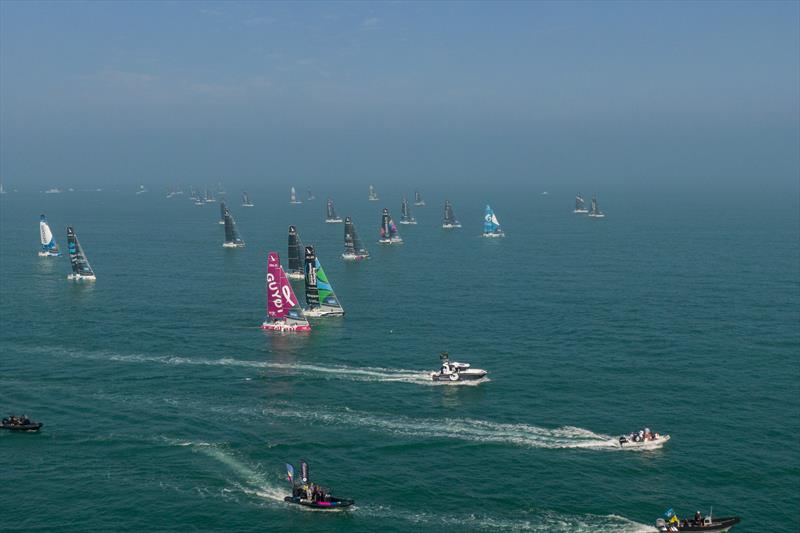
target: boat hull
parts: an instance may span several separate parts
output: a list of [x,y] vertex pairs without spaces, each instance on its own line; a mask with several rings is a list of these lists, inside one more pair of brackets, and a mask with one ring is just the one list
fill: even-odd
[[369,259],[370,257],[369,255],[349,254],[342,254],[342,259],[346,261],[360,261]]
[[327,317],[339,317],[344,316],[345,312],[343,310],[333,311],[325,310],[318,308],[314,308],[310,309],[303,309],[303,313],[304,313],[306,317],[318,318]]
[[605,218],[605,215],[603,214],[591,214],[592,213],[588,214],[589,219],[590,218]]
[[326,223],[331,224],[341,223],[344,221],[340,218],[337,218],[333,219],[326,219],[325,221]]
[[659,449],[670,440],[670,435],[661,435],[658,439],[635,442],[628,439],[626,442],[618,441],[621,449],[641,449],[646,450]]
[[312,509],[323,510],[329,511],[346,509],[354,504],[354,500],[350,500],[334,498],[331,498],[331,501],[319,501],[315,502],[291,496],[286,496],[284,499],[285,502],[299,505]]
[[586,209],[576,209],[572,211],[574,212],[572,213],[579,214],[588,214],[590,210]]
[[38,254],[39,257],[58,257],[62,254],[58,253],[44,252],[46,251],[39,251]]
[[12,431],[29,432],[37,432],[43,427],[43,423],[19,424],[15,425],[4,421],[0,425],[0,429],[4,429]]
[[243,248],[245,247],[245,243],[224,242],[222,246],[225,248]]
[[483,237],[488,238],[503,238],[505,237],[505,233],[501,232],[497,233],[496,232],[494,233],[483,233]]
[[399,223],[399,224],[404,225],[417,225],[417,221],[415,220],[401,220]]
[[302,272],[295,272],[291,271],[293,272],[287,272],[286,274],[287,278],[294,280],[304,280],[305,276],[306,275]]
[[92,275],[88,276],[72,273],[67,276],[67,279],[73,281],[96,281],[96,276]]
[[248,207],[246,208],[253,207],[254,207],[254,204],[242,204],[242,207]]
[[404,244],[404,242],[401,238],[397,237],[399,238],[384,239],[380,239],[379,238],[378,243],[382,245],[397,245]]
[[422,202],[416,202],[412,205],[419,207],[423,207],[427,205],[426,204],[423,200]]
[[289,332],[307,332],[311,331],[310,325],[306,324],[288,324],[284,322],[264,322],[261,326],[262,330],[270,331]]
[[453,229],[460,228],[463,226],[459,223],[455,224],[443,224],[442,227],[444,229]]
[[690,522],[686,525],[681,525],[682,521],[676,525],[672,525],[665,523],[661,519],[657,524],[657,530],[665,532],[671,531],[678,532],[708,532],[721,533],[728,532],[730,529],[741,521],[739,516],[732,517],[714,518],[710,524],[693,524]]
[[475,381],[480,380],[486,377],[488,373],[487,371],[479,369],[471,369],[455,373],[443,374],[440,372],[432,372],[431,377],[433,381],[444,382],[452,382],[452,383],[468,381]]

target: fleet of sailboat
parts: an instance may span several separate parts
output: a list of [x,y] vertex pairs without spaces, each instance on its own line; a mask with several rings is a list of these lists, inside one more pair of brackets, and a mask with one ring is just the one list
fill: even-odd
[[305,297],[308,308],[303,310],[306,316],[315,317],[344,316],[344,311],[317,257],[313,246],[307,245],[305,249]]
[[588,214],[588,217],[595,218],[604,218],[605,214],[599,210],[597,203],[597,198],[594,194],[591,201],[591,208]]
[[223,201],[221,205],[223,211],[224,223],[225,239],[223,245],[226,248],[245,248],[245,243],[241,238],[236,228],[235,221],[231,213],[225,206]]
[[337,216],[335,212],[333,200],[330,198],[328,198],[327,203],[326,210],[327,208],[326,218],[325,222],[330,224],[331,223],[341,223],[342,219],[338,216]]
[[404,196],[402,201],[401,208],[401,213],[400,224],[407,225],[416,225],[417,221],[411,214],[406,197]]
[[294,204],[293,205],[302,203],[302,201],[298,200],[297,197],[295,188],[292,186],[290,189],[290,204]]
[[384,208],[382,212],[380,231],[380,238],[378,241],[379,244],[385,244],[389,245],[396,244],[403,244],[403,240],[399,235],[397,227],[391,217],[387,208]]
[[380,199],[379,198],[373,186],[374,185],[369,185],[369,189],[368,198],[369,201],[377,201]]
[[44,214],[40,215],[40,236],[42,249],[37,253],[41,257],[56,257],[61,255],[57,244]]
[[414,205],[420,207],[426,206],[426,203],[422,197],[420,192],[419,190],[415,190],[414,196],[415,195]]
[[251,201],[249,197],[247,192],[243,192],[242,195],[242,207],[254,207],[254,205]]
[[267,299],[267,317],[262,324],[261,328],[265,330],[287,332],[299,332],[310,331],[311,327],[300,306],[289,281],[280,263],[278,252],[268,252],[268,259],[266,283]]
[[78,281],[82,280],[95,281],[96,277],[94,272],[81,246],[73,227],[69,226],[67,229],[67,242],[72,271],[68,276],[68,279]]
[[462,227],[459,221],[455,217],[452,207],[451,203],[447,200],[445,200],[444,209],[444,217],[442,227],[445,229],[453,229]]
[[505,234],[501,227],[499,222],[491,207],[487,203],[484,218],[484,227],[483,236],[489,238],[505,237]]
[[295,226],[291,225],[290,224],[288,232],[288,271],[287,276],[291,279],[301,280],[304,279],[304,272],[303,259],[301,255],[301,243],[299,235]]
[[345,249],[342,258],[347,261],[356,261],[369,259],[369,253],[364,246],[362,241],[358,235],[354,224],[352,221],[351,217],[346,217],[344,224],[344,241]]

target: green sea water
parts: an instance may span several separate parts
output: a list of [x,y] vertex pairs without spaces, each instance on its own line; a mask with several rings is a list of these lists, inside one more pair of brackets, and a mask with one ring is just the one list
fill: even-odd
[[[596,221],[572,213],[573,191],[528,192],[426,191],[428,206],[413,209],[419,226],[400,226],[404,246],[383,248],[376,243],[380,209],[386,205],[398,217],[402,191],[378,186],[383,201],[367,202],[366,188],[317,191],[318,200],[290,207],[287,190],[250,190],[255,207],[245,210],[232,190],[229,203],[247,248],[223,250],[218,205],[194,206],[185,195],[166,200],[161,193],[79,192],[54,195],[23,193],[0,196],[0,409],[45,422],[41,434],[0,433],[0,508],[8,518],[2,528],[38,531],[273,531],[288,530],[363,531],[522,530],[566,532],[645,531],[671,506],[681,516],[700,511],[743,516],[735,531],[797,531],[800,478],[800,250],[796,196],[711,198],[677,191],[655,197],[644,192],[606,191],[599,201],[608,218]],[[348,315],[313,322],[311,335],[273,334],[258,329],[265,313],[266,253],[276,249],[285,260],[287,225],[296,224],[304,243],[312,244]],[[313,479],[358,502],[350,512],[309,512],[281,501],[289,491],[283,463],[308,460]],[[38,217],[45,212],[63,250],[66,225],[73,225],[97,275],[96,283],[68,283],[69,258],[38,258]],[[434,385],[424,374],[437,367],[439,350],[490,372],[490,380],[477,386]],[[373,258],[357,265],[342,262],[343,226],[323,223],[326,194],[333,195],[339,215],[351,215]],[[622,451],[609,445],[613,437],[646,426],[673,436],[661,451]],[[508,237],[491,241],[480,237],[484,203],[492,203]],[[450,232],[440,228],[446,193],[464,227]]]

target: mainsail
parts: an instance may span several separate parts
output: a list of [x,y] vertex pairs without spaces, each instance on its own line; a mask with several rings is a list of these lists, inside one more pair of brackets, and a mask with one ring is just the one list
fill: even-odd
[[289,276],[298,279],[302,278],[304,274],[303,261],[301,254],[301,244],[299,235],[295,226],[289,226],[288,241],[288,270]]
[[587,211],[585,207],[585,202],[583,198],[580,194],[576,194],[575,201],[575,205],[574,212],[577,213],[586,213]]
[[401,223],[406,224],[414,223],[416,221],[411,214],[406,197],[404,196],[402,201],[401,208]]
[[226,211],[227,211],[225,204],[225,202],[220,202],[220,217],[219,224],[225,224]]
[[245,207],[253,207],[253,205],[249,198],[249,196],[247,192],[243,192],[242,195],[242,206]]
[[313,246],[305,246],[305,294],[307,305],[311,311],[318,310],[322,315],[345,314],[324,271],[321,266],[317,257]]
[[45,256],[51,255],[54,256],[60,255],[58,247],[51,230],[47,222],[44,213],[40,217],[40,233],[42,249],[39,254]]
[[311,330],[291,286],[281,265],[279,255],[275,252],[268,252],[268,265],[266,281],[267,295],[267,313],[272,322],[265,321],[262,327],[270,329]]
[[79,279],[83,277],[90,278],[94,278],[95,274],[88,261],[73,228],[70,225],[67,229],[67,234],[68,250],[73,274],[72,278]]
[[337,223],[341,222],[341,218],[337,216],[335,212],[333,200],[328,197],[326,209],[327,210],[326,217],[326,222],[331,223]]
[[499,235],[503,234],[503,230],[501,229],[500,224],[498,220],[491,207],[487,203],[486,207],[484,221],[484,235]]
[[348,259],[361,259],[368,258],[369,255],[356,231],[354,224],[352,221],[351,217],[346,217],[344,225],[344,238],[345,250],[343,254],[343,258]]
[[421,194],[419,190],[415,190],[415,196],[414,205],[417,206],[425,206],[426,204],[424,200],[422,198]]
[[591,202],[591,208],[588,215],[589,217],[598,218],[604,218],[605,216],[599,209],[598,207],[596,195],[593,195]]
[[368,199],[371,201],[376,201],[379,199],[373,185],[369,185],[369,194]]
[[384,208],[382,213],[380,233],[381,236],[380,243],[399,243],[403,241],[398,234],[398,229],[390,215],[387,208]]
[[232,215],[223,202],[221,203],[223,210],[225,237],[224,247],[231,247],[240,248],[245,246],[244,242],[240,237],[236,228],[235,221]]
[[315,195],[312,192],[311,187],[307,188],[307,200],[310,201],[315,199]]
[[292,186],[290,190],[290,203],[293,204],[300,204],[301,202],[297,200],[296,191],[294,187]]

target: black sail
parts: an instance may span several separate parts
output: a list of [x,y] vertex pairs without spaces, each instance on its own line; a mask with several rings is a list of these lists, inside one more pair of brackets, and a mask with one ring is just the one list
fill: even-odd
[[226,216],[226,211],[227,211],[226,207],[225,202],[220,202],[220,220],[224,221]]
[[382,237],[387,239],[391,236],[390,225],[390,216],[387,208],[384,208],[382,212],[381,223],[381,227],[380,231]]
[[223,214],[224,219],[225,239],[225,243],[242,243],[241,238],[240,238],[236,229],[235,222],[229,210],[226,207]]
[[334,219],[336,218],[333,201],[329,198],[327,201],[327,218],[330,219]]
[[444,222],[447,224],[453,224],[456,222],[453,211],[452,206],[450,202],[446,200],[444,207]]
[[401,207],[401,219],[403,220],[407,220],[410,218],[409,215],[408,201],[404,196],[403,199]]
[[290,272],[303,272],[303,261],[301,255],[301,250],[300,239],[295,226],[289,226],[288,243],[288,267]]
[[320,305],[319,295],[317,286],[316,267],[316,260],[315,251],[313,246],[305,246],[305,294],[307,305],[311,308],[319,307]]
[[83,276],[93,276],[94,273],[86,257],[75,233],[73,228],[71,226],[67,228],[67,235],[68,251],[70,258],[71,265],[73,273]]
[[344,253],[347,255],[355,255],[356,250],[355,245],[355,237],[354,228],[351,217],[345,217],[344,228],[344,241],[345,249]]

